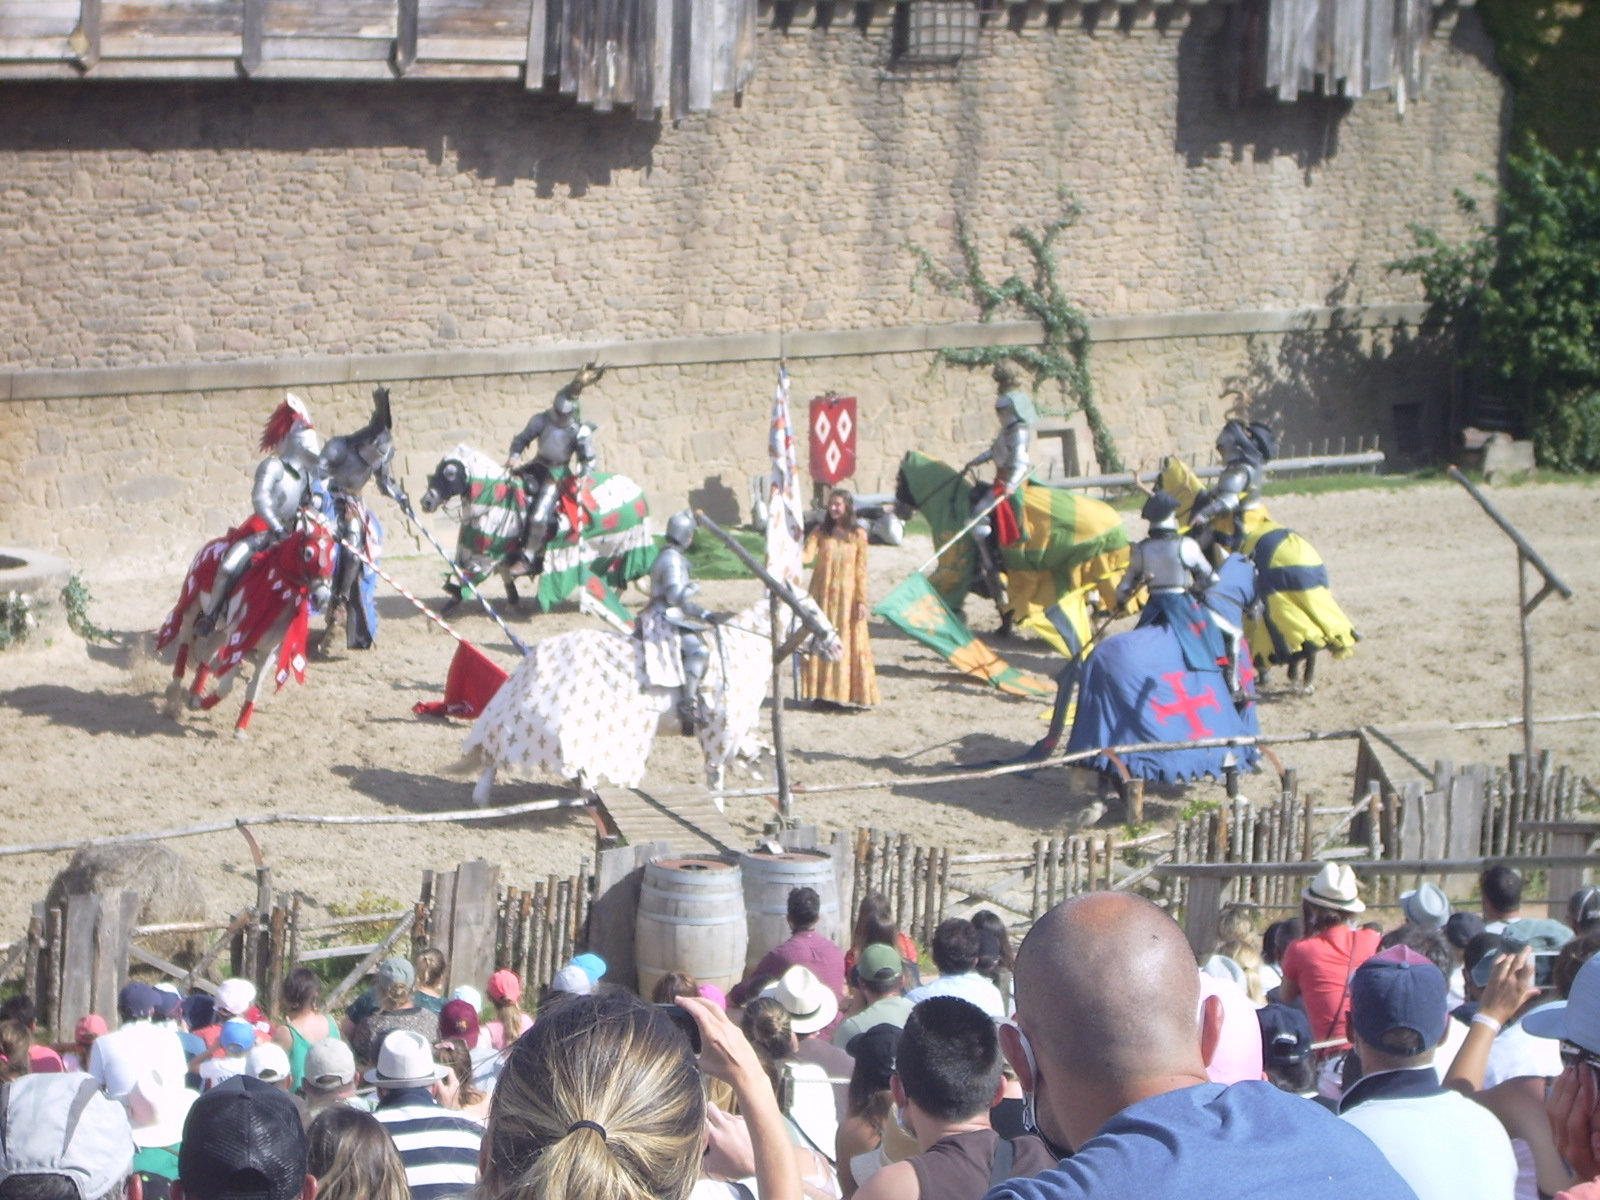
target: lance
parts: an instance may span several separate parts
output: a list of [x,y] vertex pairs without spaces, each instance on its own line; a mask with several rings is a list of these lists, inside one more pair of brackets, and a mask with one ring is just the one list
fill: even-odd
[[481,588],[473,585],[451,555],[445,549],[416,515],[411,503],[407,500],[399,505],[412,524],[432,546],[449,567],[452,574],[462,586],[473,594],[489,617],[493,620],[521,655],[526,656],[530,653],[529,649],[508,626],[488,601]]

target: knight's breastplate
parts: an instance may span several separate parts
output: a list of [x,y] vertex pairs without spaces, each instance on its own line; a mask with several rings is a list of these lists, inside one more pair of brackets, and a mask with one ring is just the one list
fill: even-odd
[[307,485],[307,478],[279,459],[274,458],[264,461],[258,471],[255,505],[258,512],[264,517],[269,513],[276,517],[279,523],[286,526],[291,523],[305,496]]
[[1256,509],[1261,503],[1264,483],[1264,470],[1255,464],[1243,464],[1244,481],[1240,493],[1239,507],[1242,512]]
[[376,466],[368,464],[354,447],[341,437],[336,437],[329,442],[323,453],[322,463],[328,484],[332,489],[354,494],[360,492],[370,480]]
[[1181,554],[1182,540],[1177,538],[1150,538],[1140,544],[1141,557],[1148,587],[1152,592],[1184,590],[1189,582],[1189,570],[1183,562]]
[[680,605],[684,598],[691,579],[691,574],[688,562],[681,550],[669,544],[658,555],[650,574],[652,606],[663,609]]
[[551,424],[547,426],[539,435],[537,446],[537,458],[549,467],[556,468],[568,466],[577,444],[578,431],[576,425],[562,427]]
[[1027,425],[1016,423],[999,432],[992,445],[993,462],[998,477],[1006,477],[1019,470],[1026,471],[1029,465],[1028,445],[1029,433]]

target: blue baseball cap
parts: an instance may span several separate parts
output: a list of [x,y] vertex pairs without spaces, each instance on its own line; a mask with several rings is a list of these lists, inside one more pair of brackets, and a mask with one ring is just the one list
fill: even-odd
[[592,953],[583,953],[571,959],[571,965],[577,966],[588,978],[591,984],[598,982],[606,973],[607,965],[601,957]]
[[1311,1052],[1312,1036],[1308,1018],[1301,1008],[1274,1002],[1258,1010],[1256,1014],[1260,1026],[1263,1046],[1263,1061],[1266,1066],[1290,1066],[1304,1062]]
[[1545,1038],[1557,1038],[1573,1043],[1592,1053],[1600,1054],[1600,954],[1586,960],[1574,978],[1566,1001],[1541,1006],[1528,1013],[1520,1022],[1528,1033]]
[[1444,976],[1433,963],[1409,947],[1397,945],[1372,956],[1357,969],[1350,981],[1351,1022],[1356,1032],[1369,1043],[1380,1045],[1385,1034],[1394,1029],[1408,1029],[1420,1035],[1426,1048],[1434,1047],[1444,1035],[1448,1018],[1448,985]]

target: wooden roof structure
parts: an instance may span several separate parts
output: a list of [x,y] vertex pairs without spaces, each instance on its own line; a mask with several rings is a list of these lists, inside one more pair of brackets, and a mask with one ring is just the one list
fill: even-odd
[[[775,17],[786,24],[797,8],[840,8],[829,0],[0,0],[0,80],[91,80],[514,81],[534,91],[552,88],[600,111],[631,106],[640,120],[710,111],[715,97],[742,92],[755,70],[758,3],[772,3]],[[1224,9],[1239,41],[1246,77],[1242,94],[1274,93],[1284,101],[1315,89],[1348,97],[1388,88],[1401,106],[1423,86],[1424,56],[1435,9],[1470,7],[1475,0],[1043,0],[1054,22],[1162,24],[1211,7]],[[912,0],[928,4],[964,3],[988,15],[997,10],[997,0]],[[856,3],[857,16],[888,13],[895,0]],[[1039,6],[1039,0],[998,0],[1007,8]]]
[[642,119],[654,119],[659,109],[675,117],[710,109],[715,95],[741,92],[755,69],[756,0],[0,0],[0,79],[97,80],[101,79],[381,81],[438,79],[523,82],[531,90],[542,90],[549,79],[559,90],[600,111],[631,105]]

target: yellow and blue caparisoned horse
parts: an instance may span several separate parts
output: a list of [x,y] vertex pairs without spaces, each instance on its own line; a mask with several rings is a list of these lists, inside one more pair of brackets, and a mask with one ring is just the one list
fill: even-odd
[[[1332,594],[1327,569],[1316,549],[1304,537],[1272,520],[1264,504],[1243,512],[1224,514],[1213,523],[1216,534],[1255,564],[1262,611],[1260,617],[1245,617],[1245,630],[1256,667],[1263,670],[1270,665],[1294,666],[1309,663],[1319,651],[1326,650],[1338,659],[1351,655],[1360,636]],[[1169,459],[1163,466],[1158,487],[1179,499],[1178,522],[1186,525],[1204,488],[1194,470],[1181,460]]]

